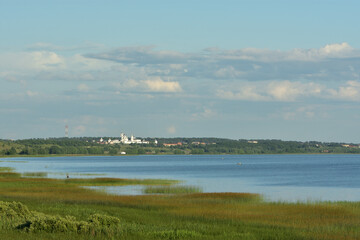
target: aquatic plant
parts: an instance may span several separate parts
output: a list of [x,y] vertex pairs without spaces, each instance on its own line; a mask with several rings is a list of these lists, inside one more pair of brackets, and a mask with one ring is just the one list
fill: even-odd
[[175,194],[194,193],[198,193],[202,192],[202,189],[200,187],[194,186],[181,186],[178,185],[174,186],[147,186],[147,187],[143,189],[143,193],[150,194]]

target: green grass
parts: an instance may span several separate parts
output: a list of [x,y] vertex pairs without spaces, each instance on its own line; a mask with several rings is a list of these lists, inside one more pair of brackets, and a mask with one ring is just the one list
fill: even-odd
[[[259,194],[239,193],[199,193],[129,196],[115,196],[82,188],[79,186],[96,182],[113,184],[113,180],[104,178],[90,181],[71,179],[24,178],[19,174],[12,172],[0,172],[0,239],[64,239],[68,240],[83,239],[195,239],[203,240],[228,239],[280,239],[320,239],[331,240],[360,239],[360,202],[324,202],[304,203],[264,202]],[[119,180],[131,184],[135,182],[140,184],[142,180]]]
[[200,187],[192,186],[147,186],[147,187],[143,189],[143,193],[150,194],[177,194],[194,193],[198,193],[202,192],[202,189]]

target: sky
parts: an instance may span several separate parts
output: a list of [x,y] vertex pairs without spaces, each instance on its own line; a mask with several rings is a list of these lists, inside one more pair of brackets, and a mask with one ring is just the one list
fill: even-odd
[[360,28],[359,1],[307,0],[298,1],[264,0],[242,1],[184,0],[180,1],[156,0],[152,1],[70,0],[0,0],[0,139],[14,139],[60,137],[65,136],[65,125],[69,126],[69,137],[92,136],[119,136],[121,132],[141,137],[215,137],[235,139],[274,139],[304,141],[342,142],[360,143]]

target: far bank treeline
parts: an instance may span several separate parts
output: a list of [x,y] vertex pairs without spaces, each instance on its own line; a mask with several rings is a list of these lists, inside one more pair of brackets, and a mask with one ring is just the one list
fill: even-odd
[[[83,137],[81,138],[58,138],[38,139],[12,140],[0,140],[0,156],[49,155],[120,155],[126,153],[126,155],[151,154],[247,154],[284,154],[307,153],[360,153],[360,144],[338,143],[327,143],[311,141],[307,142],[272,140],[237,140],[214,138],[163,138],[157,139],[158,143],[154,143],[155,139],[151,138],[145,138],[150,144],[98,144],[99,138]],[[110,138],[104,138],[105,141]]]

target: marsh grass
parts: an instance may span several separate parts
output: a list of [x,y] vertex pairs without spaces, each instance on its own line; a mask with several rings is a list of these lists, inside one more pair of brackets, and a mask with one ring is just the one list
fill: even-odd
[[16,169],[10,167],[0,167],[0,172],[12,172]]
[[150,194],[181,194],[194,193],[198,193],[202,192],[202,189],[200,187],[194,186],[186,186],[176,185],[174,186],[148,186],[143,189],[143,193]]
[[[68,175],[72,176],[104,176],[107,174],[93,173],[72,173]],[[57,175],[66,176],[66,174],[64,173],[51,173],[51,175]]]
[[[36,230],[28,232],[29,224],[19,229],[9,216],[17,217],[8,213],[0,222],[0,235],[2,239],[65,239],[69,240],[82,239],[201,239],[205,240],[226,239],[324,239],[332,240],[360,239],[360,202],[312,202],[304,203],[264,202],[259,194],[241,193],[202,193],[126,196],[116,196],[81,188],[82,184],[89,184],[93,181],[103,184],[108,183],[113,184],[113,181],[105,178],[87,181],[72,179],[24,178],[19,174],[12,172],[0,172],[0,201],[10,202],[15,201],[26,205],[29,212],[40,214],[39,221],[31,220],[31,216],[27,217]],[[79,226],[91,225],[97,219],[96,214],[103,216],[114,217],[119,220],[117,224],[106,227],[101,230],[78,231]],[[131,180],[115,180],[124,183],[139,183],[143,181]],[[13,210],[24,208],[14,204]]]
[[25,172],[21,174],[23,175],[21,176],[26,177],[40,177],[44,178],[48,176],[48,173],[46,172]]
[[69,178],[71,179],[66,179],[65,183],[75,184],[81,186],[116,186],[135,185],[169,185],[178,183],[180,182],[175,180],[157,179],[131,179],[111,178]]

